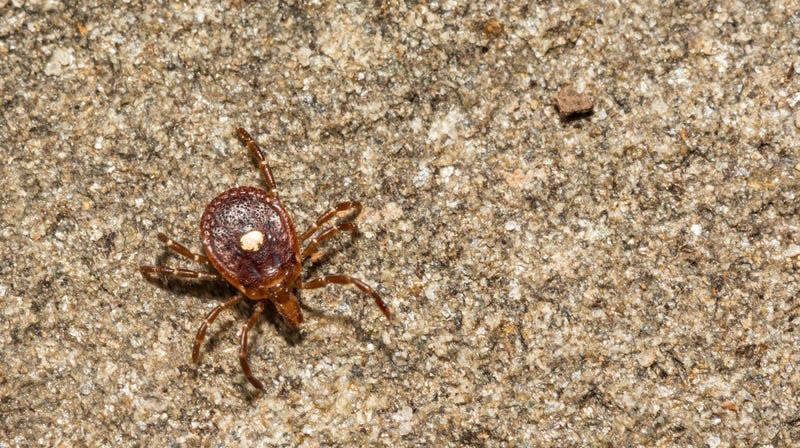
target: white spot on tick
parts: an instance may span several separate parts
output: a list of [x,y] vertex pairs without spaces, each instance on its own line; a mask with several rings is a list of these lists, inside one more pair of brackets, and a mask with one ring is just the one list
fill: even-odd
[[254,252],[259,250],[263,244],[264,240],[264,234],[257,230],[251,230],[241,236],[240,241],[240,246],[243,250],[247,251]]

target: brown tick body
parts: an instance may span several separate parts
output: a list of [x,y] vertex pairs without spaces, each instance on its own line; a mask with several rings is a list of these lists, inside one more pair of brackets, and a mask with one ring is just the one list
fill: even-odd
[[[202,243],[206,256],[195,254],[185,247],[162,234],[158,234],[159,239],[179,255],[214,267],[219,274],[155,266],[141,266],[140,270],[144,275],[155,274],[194,279],[227,281],[241,293],[214,308],[207,316],[197,333],[193,350],[193,361],[197,362],[207,328],[216,319],[220,312],[237,304],[244,297],[255,304],[253,313],[241,330],[239,357],[245,376],[257,389],[264,389],[263,384],[253,376],[247,360],[248,334],[264,310],[264,302],[270,301],[290,327],[297,327],[303,320],[299,302],[295,294],[295,290],[319,288],[329,284],[351,284],[372,297],[385,316],[391,320],[391,315],[379,295],[369,286],[360,280],[346,275],[331,275],[308,281],[301,280],[302,264],[316,251],[321,243],[340,232],[356,232],[356,227],[352,220],[361,212],[360,202],[343,202],[327,211],[305,232],[298,236],[290,217],[279,200],[271,171],[259,147],[246,131],[237,127],[238,137],[256,159],[268,190],[249,187],[239,187],[228,190],[211,201],[203,214],[200,224]],[[321,226],[344,212],[351,213],[351,220],[330,226],[311,239],[301,252],[300,245],[314,235]]]

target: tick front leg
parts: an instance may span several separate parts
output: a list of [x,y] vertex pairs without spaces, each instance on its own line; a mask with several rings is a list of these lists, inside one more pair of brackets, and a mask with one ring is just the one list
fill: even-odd
[[166,276],[189,279],[195,279],[207,281],[219,281],[223,280],[221,276],[217,274],[205,272],[201,272],[177,268],[172,268],[157,266],[148,266],[144,265],[139,267],[142,274],[147,276],[152,275],[159,275]]
[[299,240],[303,242],[315,233],[322,225],[335,217],[342,212],[353,210],[353,212],[350,219],[353,220],[361,213],[362,209],[361,203],[357,201],[347,201],[339,204],[323,213],[318,219],[310,228],[300,235]]
[[270,167],[264,158],[263,154],[259,146],[246,130],[240,127],[236,129],[240,141],[244,144],[255,158],[259,164],[259,168],[266,183],[269,188],[268,191],[277,197],[276,186]]
[[241,301],[242,297],[237,294],[237,296],[217,306],[209,312],[200,328],[199,328],[195,338],[195,341],[192,353],[192,360],[195,364],[198,362],[200,349],[204,339],[208,326],[212,324],[223,310],[227,309],[235,305]]
[[353,233],[357,231],[357,228],[355,224],[351,222],[347,222],[327,229],[321,233],[308,244],[301,254],[301,262],[304,261],[317,250],[321,243],[331,238],[340,232],[348,232]]
[[264,306],[263,302],[259,302],[255,305],[253,313],[242,329],[240,338],[239,361],[246,377],[255,388],[262,390],[264,390],[263,384],[253,376],[248,361],[248,337],[250,331],[263,312]]
[[162,233],[158,233],[157,236],[159,240],[163,243],[170,249],[180,255],[184,257],[200,263],[208,264],[209,260],[205,256],[193,253],[187,248],[179,243],[176,242]]
[[369,295],[374,299],[375,303],[380,309],[387,319],[391,320],[391,315],[379,294],[368,285],[361,280],[345,275],[340,275],[330,275],[317,279],[306,282],[301,285],[301,289],[311,289],[320,288],[330,284],[337,284],[346,285],[351,284],[355,286],[363,292]]

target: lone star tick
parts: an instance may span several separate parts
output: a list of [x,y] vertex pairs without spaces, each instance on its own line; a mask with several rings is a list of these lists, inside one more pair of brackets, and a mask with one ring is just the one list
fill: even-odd
[[[387,319],[391,319],[390,312],[377,292],[361,280],[345,275],[330,275],[308,281],[301,280],[301,266],[319,248],[320,244],[340,232],[354,233],[357,227],[352,221],[362,211],[362,205],[355,201],[343,202],[323,213],[310,228],[298,236],[291,219],[279,199],[272,173],[258,145],[244,129],[236,128],[238,137],[258,162],[261,174],[267,186],[266,190],[250,187],[238,187],[227,190],[209,203],[200,220],[201,238],[205,256],[193,252],[159,232],[158,238],[170,249],[182,256],[197,262],[211,265],[217,272],[204,272],[158,266],[140,266],[143,275],[163,275],[181,278],[228,282],[239,291],[237,295],[211,310],[197,332],[191,359],[196,363],[208,327],[222,311],[239,303],[243,298],[254,303],[252,314],[242,328],[240,335],[239,361],[246,377],[254,387],[264,390],[263,384],[253,376],[248,361],[248,334],[263,312],[267,301],[271,302],[289,327],[297,327],[303,320],[296,290],[321,288],[329,284],[353,285],[371,297]],[[318,233],[321,227],[342,213],[350,213],[350,220],[333,224]],[[305,248],[300,251],[300,244],[306,242]]]

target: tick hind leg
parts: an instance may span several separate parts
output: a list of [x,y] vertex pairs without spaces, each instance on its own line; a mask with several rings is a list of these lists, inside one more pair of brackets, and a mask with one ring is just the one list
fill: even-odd
[[241,301],[242,297],[237,294],[237,296],[217,306],[209,312],[200,328],[199,328],[195,338],[195,341],[192,353],[192,361],[196,364],[199,358],[199,354],[208,326],[212,324],[223,310],[227,309],[235,305]]
[[259,302],[255,305],[253,313],[245,325],[243,326],[240,337],[240,342],[239,357],[240,363],[246,377],[255,388],[262,390],[264,390],[263,384],[257,379],[253,375],[248,362],[248,337],[250,331],[261,315],[264,309],[264,302]]
[[300,289],[314,289],[323,287],[329,284],[337,284],[346,285],[351,284],[355,286],[361,291],[371,296],[375,302],[387,319],[391,320],[391,314],[378,293],[368,285],[361,280],[345,275],[338,274],[336,275],[330,275],[317,279],[311,280],[302,284]]

